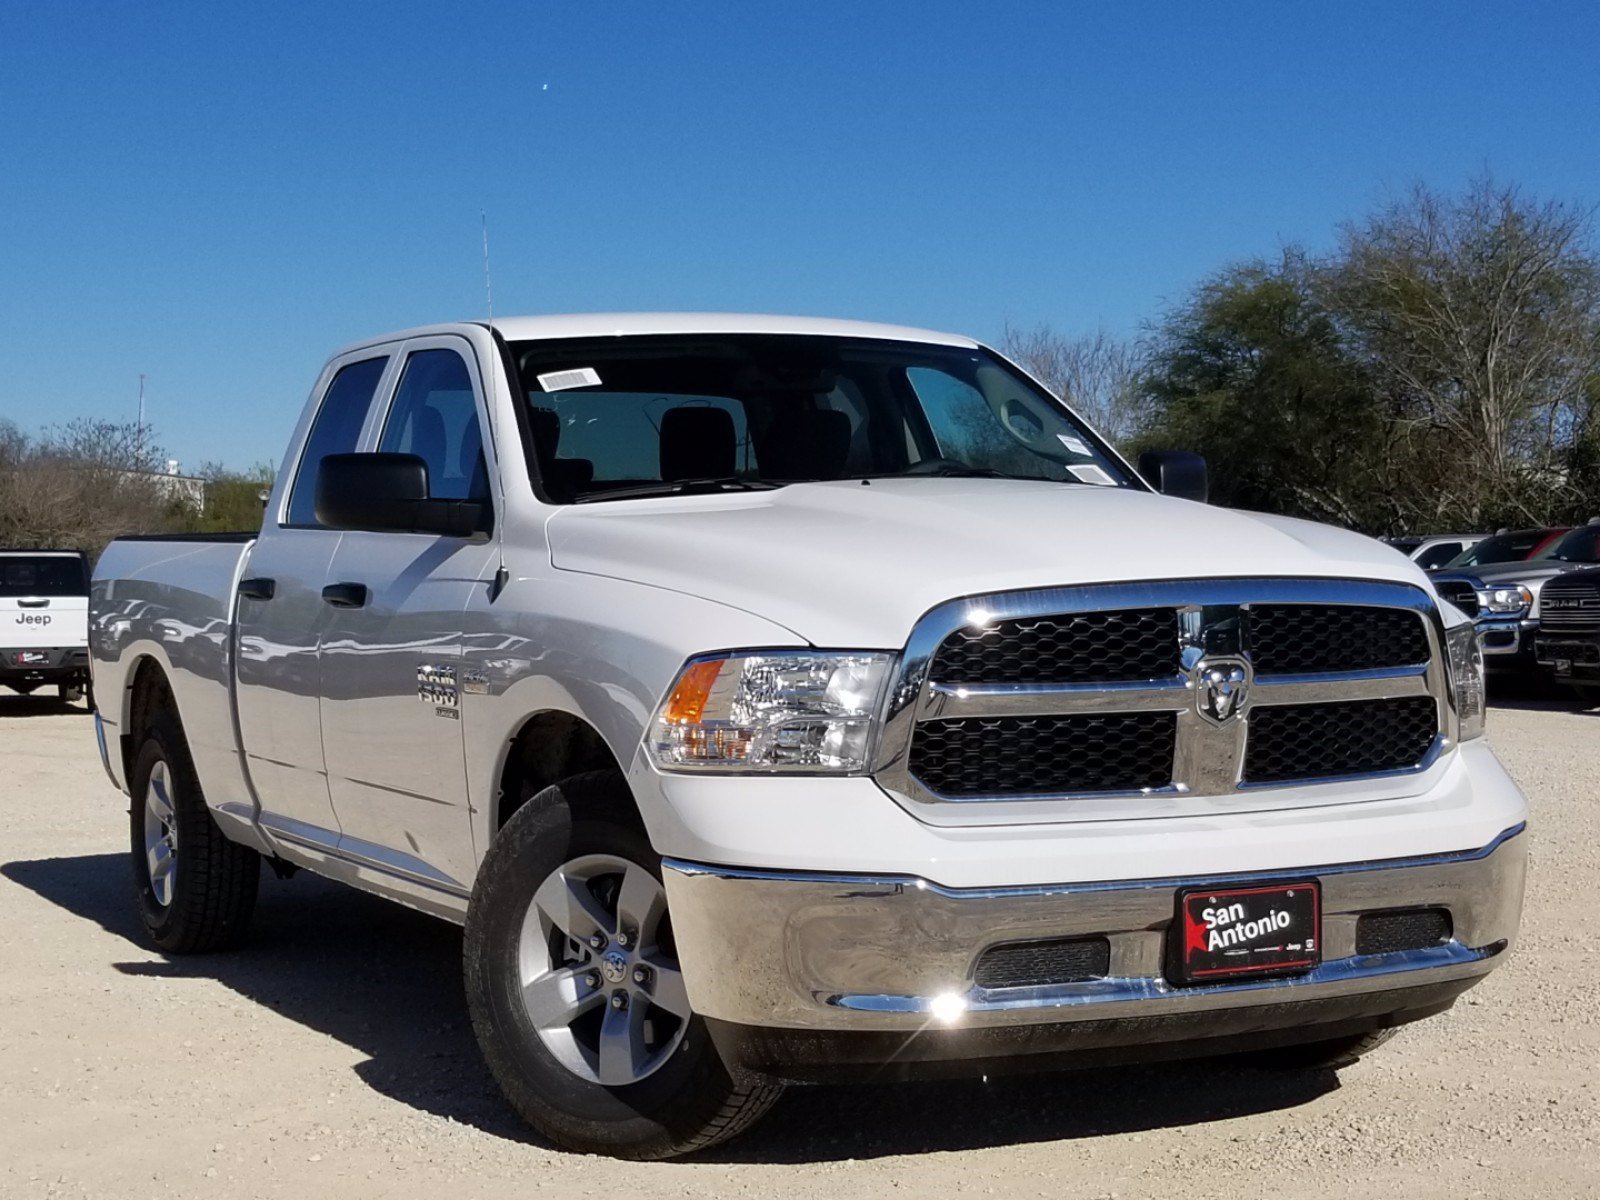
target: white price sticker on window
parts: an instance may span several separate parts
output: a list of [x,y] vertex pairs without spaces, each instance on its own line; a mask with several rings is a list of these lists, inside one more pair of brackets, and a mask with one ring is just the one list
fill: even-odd
[[1068,467],[1073,476],[1081,482],[1101,486],[1115,486],[1115,480],[1100,466],[1092,464],[1075,464]]
[[1058,439],[1071,453],[1087,457],[1091,456],[1091,451],[1087,444],[1077,437],[1065,434],[1057,434]]
[[598,386],[601,382],[598,372],[592,368],[585,367],[541,374],[535,378],[543,391],[547,393],[584,387]]

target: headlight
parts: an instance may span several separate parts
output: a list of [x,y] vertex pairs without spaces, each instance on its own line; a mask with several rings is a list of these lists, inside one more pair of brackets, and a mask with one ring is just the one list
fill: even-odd
[[1533,597],[1529,588],[1519,585],[1486,590],[1480,593],[1480,601],[1483,611],[1499,615],[1512,615],[1522,613],[1530,607]]
[[1486,719],[1486,693],[1484,661],[1474,625],[1469,621],[1446,630],[1448,650],[1450,684],[1459,723],[1458,740],[1463,741],[1484,735]]
[[772,651],[698,657],[684,667],[653,720],[648,742],[658,768],[670,771],[861,773],[869,768],[880,702],[893,658],[887,654]]

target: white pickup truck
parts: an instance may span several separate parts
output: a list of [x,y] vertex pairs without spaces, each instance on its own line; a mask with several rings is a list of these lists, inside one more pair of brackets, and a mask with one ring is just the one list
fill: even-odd
[[1137,473],[1064,405],[994,352],[964,337],[849,322],[729,315],[592,315],[493,320],[404,331],[344,349],[324,366],[255,537],[115,541],[97,564],[90,621],[101,752],[114,783],[129,794],[137,903],[155,944],[172,954],[229,947],[246,931],[263,857],[282,874],[300,866],[465,925],[465,992],[482,1050],[513,1106],[565,1147],[637,1158],[680,1155],[744,1130],[788,1082],[966,1073],[1242,1051],[1276,1064],[1341,1066],[1407,1022],[1440,1012],[1505,958],[1518,932],[1527,804],[1485,743],[1482,662],[1469,620],[1438,600],[1418,568],[1375,541],[1331,528],[1206,506],[1203,462],[1175,452],[1146,455]]

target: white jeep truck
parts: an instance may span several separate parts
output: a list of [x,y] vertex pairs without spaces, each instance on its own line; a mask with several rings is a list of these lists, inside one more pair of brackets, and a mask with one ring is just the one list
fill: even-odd
[[908,1077],[1244,1051],[1279,1064],[1343,1065],[1405,1023],[1442,1011],[1504,959],[1518,931],[1527,805],[1485,742],[1482,663],[1469,620],[1440,602],[1417,567],[1373,540],[1313,524],[1207,507],[1203,462],[1177,452],[1147,455],[1137,473],[1057,399],[993,351],[963,337],[851,322],[726,315],[585,315],[418,328],[347,347],[324,366],[256,536],[116,541],[93,580],[91,638],[101,752],[114,783],[129,794],[136,900],[154,943],[172,953],[220,949],[245,933],[263,857],[282,874],[303,867],[464,925],[466,995],[478,1041],[512,1105],[555,1143],[624,1157],[666,1157],[709,1145],[749,1126],[789,1081]]
[[83,699],[89,678],[87,639],[89,572],[84,553],[74,550],[18,550],[0,550],[0,684],[26,696],[43,686],[55,686],[61,699],[69,704]]

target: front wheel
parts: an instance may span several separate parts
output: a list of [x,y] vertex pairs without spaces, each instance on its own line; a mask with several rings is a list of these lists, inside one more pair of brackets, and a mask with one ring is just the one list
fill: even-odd
[[743,1131],[770,1107],[780,1091],[775,1085],[736,1081],[724,1066],[700,1018],[690,1008],[676,952],[658,857],[633,818],[624,780],[608,771],[576,776],[533,796],[505,825],[485,858],[470,904],[465,934],[466,989],[475,1032],[489,1066],[512,1105],[541,1133],[567,1149],[631,1159],[665,1159],[707,1147]]
[[1329,1040],[1287,1046],[1256,1052],[1249,1056],[1250,1064],[1268,1069],[1287,1070],[1340,1069],[1353,1065],[1362,1057],[1389,1041],[1396,1033],[1396,1029],[1388,1028]]

